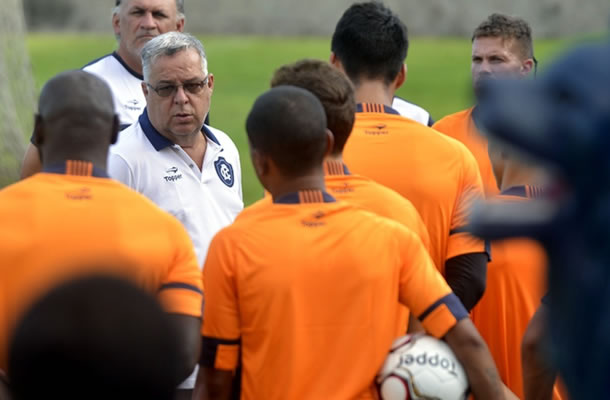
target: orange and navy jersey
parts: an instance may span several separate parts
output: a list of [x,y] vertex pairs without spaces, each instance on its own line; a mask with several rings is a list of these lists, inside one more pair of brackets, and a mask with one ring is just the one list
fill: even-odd
[[94,168],[91,163],[71,161],[59,167],[46,170],[0,191],[0,300],[0,369],[6,369],[6,351],[11,332],[19,318],[29,305],[55,285],[72,278],[93,273],[103,273],[124,277],[157,297],[167,312],[200,317],[202,310],[203,287],[201,273],[189,236],[179,222],[147,199],[119,183],[106,177],[105,173]]
[[486,138],[478,131],[473,118],[474,107],[446,116],[434,124],[433,128],[463,143],[470,151],[476,159],[479,169],[484,187],[486,196],[498,195],[499,191],[497,183],[488,153],[488,143]]
[[375,399],[374,379],[396,334],[395,323],[400,301],[418,316],[430,334],[442,338],[460,319],[468,317],[466,311],[436,269],[417,235],[400,224],[366,211],[346,202],[338,202],[326,192],[306,191],[283,196],[271,202],[263,200],[243,211],[232,225],[222,230],[212,241],[203,272],[206,292],[202,330],[203,342],[201,365],[222,370],[233,370],[240,364],[242,369],[241,387],[242,398],[281,399]]
[[[540,300],[546,291],[546,280],[547,258],[544,249],[535,241],[523,238],[492,241],[493,260],[488,264],[487,277],[487,290],[472,312],[473,322],[488,345],[501,377],[503,381],[519,398],[523,398],[523,392],[521,358],[521,342],[528,324],[540,304]],[[543,195],[542,188],[531,186],[517,186],[509,189],[494,198],[494,202],[522,202]],[[561,398],[555,389],[554,400]]]
[[402,117],[390,107],[376,104],[359,104],[354,127],[344,151],[344,161],[354,172],[371,178],[377,182],[394,190],[412,202],[425,224],[430,238],[430,254],[443,275],[445,260],[461,255],[486,251],[484,242],[467,234],[465,230],[473,201],[483,197],[483,187],[475,159],[463,144],[419,123]]

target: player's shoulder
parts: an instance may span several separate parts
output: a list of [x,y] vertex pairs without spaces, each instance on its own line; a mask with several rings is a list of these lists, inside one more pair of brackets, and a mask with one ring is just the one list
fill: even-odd
[[367,177],[359,175],[353,175],[354,179],[359,182],[361,187],[368,197],[372,198],[381,205],[385,207],[399,208],[403,207],[411,209],[415,209],[410,201],[396,191],[373,180]]
[[422,107],[410,102],[403,98],[395,96],[392,104],[392,108],[399,112],[402,116],[416,121],[424,125],[429,126],[430,120],[430,113]]
[[436,122],[432,127],[442,132],[445,128],[453,127],[456,123],[460,123],[467,119],[469,119],[472,113],[473,108],[471,107],[445,116]]

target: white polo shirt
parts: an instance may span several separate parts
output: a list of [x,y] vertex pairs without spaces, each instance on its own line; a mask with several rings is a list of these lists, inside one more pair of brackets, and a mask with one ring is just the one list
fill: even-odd
[[393,101],[392,108],[399,112],[402,116],[416,121],[424,125],[431,127],[434,123],[428,111],[427,111],[421,107],[409,102],[402,98],[396,96]]
[[206,138],[207,144],[202,171],[180,146],[173,143],[158,132],[152,125],[145,109],[139,118],[138,122],[122,131],[118,143],[111,147],[108,162],[109,175],[149,198],[161,208],[173,215],[185,226],[193,242],[200,266],[203,266],[209,245],[215,234],[224,227],[231,224],[243,207],[241,180],[241,168],[238,150],[228,135],[219,130],[204,125],[202,132]]
[[121,127],[122,129],[136,122],[146,106],[146,100],[143,93],[141,85],[143,80],[143,76],[131,69],[117,53],[113,52],[90,63],[81,69],[99,77],[105,81],[110,87],[113,97],[115,107],[115,111],[119,116]]

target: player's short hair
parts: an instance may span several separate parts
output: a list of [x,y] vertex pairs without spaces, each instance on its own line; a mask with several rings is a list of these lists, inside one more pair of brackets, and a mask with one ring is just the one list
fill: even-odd
[[520,54],[523,59],[534,58],[534,53],[531,27],[524,19],[517,17],[510,16],[498,13],[492,14],[475,29],[472,36],[472,41],[478,38],[490,37],[494,38],[498,37],[507,40],[512,40],[518,45]]
[[33,305],[18,324],[10,344],[8,373],[15,399],[22,400],[45,398],[68,399],[86,398],[91,399],[126,399],[146,398],[162,400],[172,400],[179,378],[175,371],[178,360],[178,345],[174,329],[168,317],[154,298],[129,283],[112,277],[95,276],[77,279],[63,284],[51,290]]
[[400,71],[407,55],[408,47],[408,37],[406,25],[388,7],[376,1],[361,3],[357,3],[348,8],[337,23],[331,42],[331,50],[341,62],[345,71],[352,81],[357,85],[361,78],[383,79],[387,85],[394,80]]
[[305,59],[292,64],[285,65],[276,70],[271,81],[271,86],[291,85],[308,90],[318,98],[324,107],[327,120],[327,126],[334,136],[333,154],[341,154],[355,122],[356,104],[354,90],[350,81],[343,73],[324,61],[309,59]]
[[298,177],[316,168],[322,166],[327,146],[326,135],[326,129],[327,123],[323,106],[317,98],[307,90],[292,86],[279,86],[269,90],[257,98],[247,118],[246,127],[250,145],[253,149],[271,158],[285,177]]
[[195,37],[187,33],[177,32],[173,31],[157,36],[145,44],[142,49],[141,56],[144,80],[148,82],[152,65],[160,56],[171,56],[179,52],[194,48],[199,54],[201,61],[201,67],[204,75],[208,75],[208,67],[207,60],[204,48],[201,42]]
[[[176,7],[177,13],[177,17],[178,19],[185,18],[184,7],[184,0],[175,0]],[[125,1],[123,0],[116,0],[114,9],[113,10],[112,15],[117,14],[120,12],[121,8]]]

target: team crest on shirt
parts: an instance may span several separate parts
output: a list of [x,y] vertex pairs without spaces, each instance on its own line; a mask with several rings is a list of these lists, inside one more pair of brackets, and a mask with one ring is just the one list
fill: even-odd
[[233,168],[230,163],[226,161],[224,157],[219,157],[214,164],[217,174],[220,179],[226,186],[231,187],[234,185],[234,172]]

